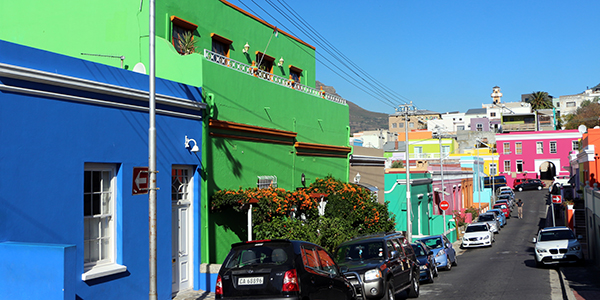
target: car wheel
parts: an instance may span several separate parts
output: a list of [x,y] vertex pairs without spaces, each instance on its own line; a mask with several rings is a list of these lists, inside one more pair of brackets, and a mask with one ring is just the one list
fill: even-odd
[[450,257],[447,257],[447,261],[446,268],[447,271],[450,271],[452,267],[452,264],[449,258]]
[[393,300],[395,299],[395,295],[393,282],[391,279],[387,284],[386,293],[382,298],[382,300],[384,299],[387,300]]
[[541,190],[542,188],[542,186],[538,186],[538,188],[536,189]]
[[523,190],[522,186],[521,188],[520,186],[518,189],[519,192],[522,192]]
[[455,254],[455,258],[452,264],[453,266],[457,266],[457,260],[458,260],[456,255]]
[[428,277],[429,277],[428,283],[434,283],[434,275],[432,270],[430,268],[429,271]]
[[419,295],[419,280],[417,279],[418,275],[415,276],[413,273],[411,285],[409,289],[408,290],[408,297],[411,298],[417,298]]

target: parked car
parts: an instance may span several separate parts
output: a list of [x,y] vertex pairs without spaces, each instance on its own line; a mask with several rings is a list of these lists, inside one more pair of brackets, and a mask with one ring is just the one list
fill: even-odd
[[479,215],[476,222],[484,222],[488,224],[490,228],[490,230],[494,233],[498,233],[500,229],[500,225],[494,213],[484,213]]
[[529,179],[523,178],[517,178],[513,180],[513,188],[516,189],[516,186],[523,183],[527,181]]
[[229,253],[225,259],[218,274],[215,291],[216,299],[341,299],[356,299],[354,288],[344,276],[330,254],[320,246],[308,242],[292,240],[265,240],[263,241],[252,241],[233,244]]
[[393,299],[398,292],[407,290],[409,297],[413,298],[418,297],[420,288],[419,277],[419,264],[410,244],[401,233],[389,233],[387,234],[375,234],[363,236],[344,242],[338,246],[334,252],[335,259],[344,273],[355,289],[357,298],[368,299]]
[[511,187],[507,186],[504,186],[497,188],[497,192],[499,193],[503,191],[513,191]]
[[500,224],[501,227],[503,227],[507,224],[507,220],[505,215],[503,211],[500,209],[491,209],[486,212],[488,213],[494,213],[496,216],[496,218]]
[[435,235],[419,239],[434,252],[436,265],[438,269],[443,268],[447,270],[451,270],[452,266],[457,266],[457,259],[456,252],[451,243],[445,235]]
[[557,227],[552,227],[541,229],[538,233],[537,237],[533,237],[533,243],[535,243],[535,259],[537,267],[547,264],[568,263],[574,263],[583,262],[584,260],[582,249],[578,239],[582,239],[582,236],[575,236],[574,232],[568,227],[561,226]]
[[509,200],[503,199],[499,200],[498,200],[493,204],[504,204],[508,207],[511,212],[512,210],[512,208],[510,203]]
[[508,220],[510,217],[510,210],[506,204],[500,203],[498,204],[494,204],[492,208],[495,209],[499,209],[503,211],[505,215],[505,216]]
[[497,202],[501,200],[506,200],[509,206],[509,207],[513,207],[515,202],[514,201],[514,197],[508,194],[502,194],[497,196],[496,201]]
[[418,261],[420,270],[420,281],[426,281],[430,283],[434,283],[434,277],[438,277],[438,272],[434,256],[433,251],[422,242],[420,241],[416,241],[411,245]]
[[484,222],[479,222],[475,223],[469,224],[463,233],[464,234],[461,243],[461,248],[474,247],[481,247],[486,246],[491,247],[493,242],[495,241],[494,234],[491,230],[488,223]]
[[535,189],[540,190],[545,186],[543,182],[541,180],[537,179],[528,179],[528,180],[517,185],[514,186],[515,190],[520,191],[527,190],[531,190]]

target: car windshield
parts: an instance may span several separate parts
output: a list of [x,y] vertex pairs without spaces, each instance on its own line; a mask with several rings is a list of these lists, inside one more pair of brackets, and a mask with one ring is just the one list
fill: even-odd
[[480,221],[493,221],[495,220],[495,216],[490,214],[486,214],[484,215],[480,215],[478,219]]
[[503,204],[497,204],[492,207],[494,208],[507,209],[507,206]]
[[350,244],[340,246],[337,250],[335,255],[336,261],[340,262],[347,261],[358,261],[376,259],[380,260],[385,258],[384,255],[384,244],[380,240],[375,242],[370,242]]
[[427,254],[422,246],[417,244],[412,244],[413,251],[414,251],[416,256],[418,257],[422,256],[426,256]]
[[427,246],[432,249],[442,248],[443,246],[443,242],[442,238],[438,237],[434,238],[422,239],[420,240]]
[[265,264],[274,264],[278,265],[286,263],[291,263],[291,254],[290,244],[284,243],[271,243],[267,244],[249,244],[235,247],[228,256],[224,264],[226,268],[240,268],[248,265]]
[[565,240],[566,239],[575,239],[574,233],[570,230],[553,230],[551,231],[541,232],[539,237],[539,241],[543,242],[544,241]]
[[471,232],[475,232],[488,231],[487,227],[484,225],[471,225],[467,227],[465,232],[467,233]]

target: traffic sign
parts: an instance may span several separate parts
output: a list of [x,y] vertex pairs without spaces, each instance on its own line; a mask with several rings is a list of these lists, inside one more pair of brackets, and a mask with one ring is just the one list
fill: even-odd
[[132,195],[147,194],[148,194],[148,186],[149,176],[148,167],[135,167],[134,166],[133,171],[133,172]]
[[441,201],[439,205],[440,209],[444,210],[444,211],[448,209],[449,208],[449,204],[448,202],[444,200],[445,201]]
[[552,203],[559,204],[563,203],[562,202],[562,196],[560,195],[552,195]]

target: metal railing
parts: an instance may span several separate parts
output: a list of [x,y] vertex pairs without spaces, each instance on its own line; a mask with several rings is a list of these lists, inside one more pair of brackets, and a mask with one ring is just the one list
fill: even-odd
[[230,68],[239,72],[243,73],[290,88],[304,93],[322,98],[327,100],[345,105],[347,105],[346,100],[338,96],[327,93],[321,90],[306,86],[280,76],[275,75],[260,69],[257,67],[242,63],[222,55],[218,54],[207,49],[204,49],[204,57],[210,61]]

